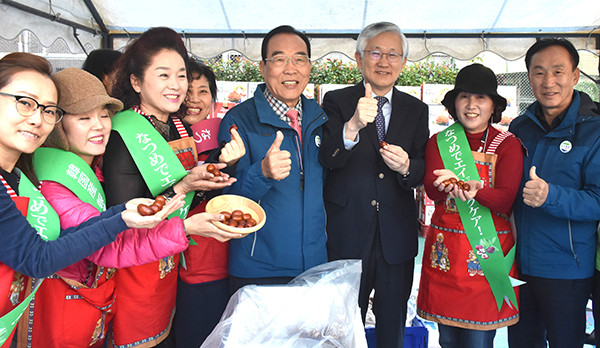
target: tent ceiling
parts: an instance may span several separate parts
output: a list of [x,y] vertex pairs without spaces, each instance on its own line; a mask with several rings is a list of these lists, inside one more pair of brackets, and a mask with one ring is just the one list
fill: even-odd
[[[0,0],[0,10],[18,17],[29,16],[20,6],[37,10],[42,13],[58,16],[59,20],[76,25],[83,31],[96,32],[95,40],[106,39],[102,45],[120,48],[130,39],[152,26],[168,26],[183,34],[190,49],[195,55],[206,58],[234,49],[253,59],[258,59],[261,36],[280,24],[289,24],[311,36],[314,59],[333,51],[353,56],[356,36],[365,25],[377,21],[390,21],[398,24],[409,37],[410,47],[409,60],[418,60],[438,51],[463,59],[469,59],[483,51],[492,51],[507,59],[521,58],[536,36],[562,35],[572,38],[579,49],[589,49],[597,54],[600,47],[600,7],[597,0],[566,1],[562,0],[511,0],[497,1],[463,0],[451,2],[444,0],[410,1],[366,0],[312,0],[275,2],[268,0],[259,0],[243,2],[230,0],[205,0],[201,1],[179,0],[159,1],[155,0],[135,1],[111,0]],[[0,33],[3,37],[15,37],[21,29],[29,29],[39,36],[56,36],[56,30],[48,30],[49,19],[38,17],[25,22],[20,18],[9,18],[9,25],[3,23]],[[42,42],[51,42],[57,38],[44,38]]]

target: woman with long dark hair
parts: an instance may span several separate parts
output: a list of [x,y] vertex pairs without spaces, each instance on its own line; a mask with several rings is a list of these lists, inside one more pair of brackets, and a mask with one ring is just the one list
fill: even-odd
[[[185,205],[177,214],[184,219],[189,210],[204,197],[204,191],[226,187],[236,180],[225,175],[217,177],[207,172],[206,165],[195,166],[196,158],[192,150],[195,146],[188,126],[184,125],[177,115],[186,94],[188,86],[186,66],[187,52],[179,35],[169,28],[159,27],[150,29],[129,45],[117,63],[117,81],[112,91],[112,95],[123,102],[125,111],[116,114],[113,119],[113,128],[104,158],[103,168],[107,201],[110,206],[139,195],[149,197],[162,194],[168,197],[176,193],[186,194]],[[172,318],[174,313],[179,255],[173,255],[155,262],[119,270],[116,287],[117,299],[113,324],[113,341],[115,346],[139,347],[154,346],[164,341],[170,331]],[[213,226],[212,237],[222,241],[241,236],[220,230]],[[226,164],[214,164],[219,169],[223,169]],[[161,346],[168,346],[168,340]],[[207,216],[210,221],[216,218]]]
[[[5,295],[0,305],[0,316],[10,315],[10,321],[16,320],[24,308],[19,311],[19,306],[24,300],[26,276],[45,277],[87,256],[115,239],[118,234],[129,227],[140,228],[153,227],[174,209],[165,211],[152,217],[141,217],[136,211],[137,203],[149,203],[147,199],[137,199],[109,209],[98,217],[91,219],[84,224],[61,231],[57,216],[37,189],[39,183],[32,166],[31,155],[45,140],[48,135],[63,116],[63,111],[57,106],[58,96],[56,88],[51,78],[51,67],[48,61],[41,57],[26,53],[11,53],[0,60],[0,176],[2,183],[0,190],[0,250],[0,289]],[[0,328],[6,334],[0,335],[0,346],[10,346],[14,326]],[[179,208],[174,201],[171,207]]]

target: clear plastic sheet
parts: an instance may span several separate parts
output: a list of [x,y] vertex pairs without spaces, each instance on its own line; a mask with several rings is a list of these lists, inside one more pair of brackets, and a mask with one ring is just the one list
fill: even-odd
[[364,328],[357,303],[361,271],[361,260],[339,260],[317,266],[303,273],[286,285],[264,286],[251,285],[243,287],[234,294],[230,300],[220,322],[203,344],[201,348],[228,347],[283,347],[306,348],[326,347],[367,348]]

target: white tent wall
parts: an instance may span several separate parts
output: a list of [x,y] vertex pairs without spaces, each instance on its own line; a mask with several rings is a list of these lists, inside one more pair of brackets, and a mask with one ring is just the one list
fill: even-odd
[[[418,61],[426,58],[432,54],[438,53],[443,54],[462,60],[472,59],[479,54],[486,51],[494,52],[506,60],[515,60],[524,56],[525,52],[522,47],[529,47],[535,42],[535,38],[469,38],[441,39],[409,38],[409,61]],[[229,50],[235,50],[253,61],[261,61],[260,53],[262,38],[188,38],[183,37],[189,51],[198,57],[206,59],[215,57]],[[310,40],[313,59],[319,59],[333,52],[340,52],[353,60],[357,42],[352,38],[317,38],[311,37]],[[580,49],[587,47],[593,47],[595,41],[587,38],[569,38]],[[113,39],[113,48],[118,49],[125,47],[129,39],[120,37]],[[591,49],[592,52],[598,52],[598,50]]]
[[[597,76],[598,56],[600,52],[600,3],[596,0],[503,0],[499,1],[463,0],[452,2],[445,0],[400,1],[380,0],[323,0],[279,1],[276,5],[270,0],[251,0],[242,5],[236,0],[168,0],[168,6],[160,0],[130,1],[110,0],[0,0],[0,56],[12,51],[26,51],[42,55],[50,60],[57,71],[67,66],[81,66],[87,52],[100,47],[124,48],[130,39],[138,36],[149,27],[168,25],[181,34],[191,54],[204,59],[219,57],[225,52],[235,51],[254,61],[259,61],[262,38],[270,29],[282,24],[289,24],[307,33],[311,41],[313,59],[320,59],[335,51],[353,60],[357,35],[366,24],[378,21],[390,21],[398,24],[407,35],[410,46],[408,60],[415,62],[434,56],[434,60],[455,58],[459,68],[474,60],[490,66],[496,74],[522,73],[525,69],[522,57],[539,36],[566,36],[580,51],[582,58],[580,69],[593,79]],[[529,87],[524,80],[523,88]]]
[[[407,1],[373,0],[323,0],[279,1],[276,5],[270,0],[253,0],[242,4],[237,0],[169,0],[168,4],[158,0],[133,1],[111,0],[88,0],[97,12],[97,16],[80,0],[0,0],[3,21],[0,27],[0,37],[13,37],[24,28],[34,31],[44,45],[62,37],[73,48],[72,31],[48,20],[30,19],[35,15],[9,7],[17,5],[26,6],[49,14],[58,14],[61,18],[93,30],[106,30],[102,33],[115,41],[112,45],[105,42],[105,46],[122,47],[126,41],[120,34],[128,33],[136,35],[153,26],[169,26],[188,37],[192,52],[199,57],[213,57],[227,50],[234,49],[254,60],[258,59],[261,36],[278,25],[289,24],[313,37],[314,58],[319,58],[332,51],[342,52],[350,57],[354,55],[353,39],[366,24],[378,21],[390,21],[398,24],[409,37],[411,46],[409,61],[420,60],[437,51],[461,59],[470,59],[483,51],[492,51],[509,61],[522,57],[538,35],[557,35],[569,37],[579,49],[588,49],[597,55],[600,48],[600,5],[597,0],[509,0],[497,1],[463,0],[451,2],[443,0]],[[92,41],[101,39],[99,35],[88,34]]]
[[[68,46],[68,51],[74,54],[83,53],[82,48],[75,38],[72,27],[30,14],[5,4],[0,3],[1,22],[0,27],[0,37],[6,40],[12,40],[21,35],[23,31],[27,30],[33,33],[44,47],[50,47],[58,40],[62,40]],[[89,33],[81,30],[77,30],[78,37],[88,52],[91,50],[101,47],[101,36]],[[66,12],[62,10],[58,10],[62,17]],[[28,51],[25,45],[21,51]],[[78,0],[77,3],[82,3]]]

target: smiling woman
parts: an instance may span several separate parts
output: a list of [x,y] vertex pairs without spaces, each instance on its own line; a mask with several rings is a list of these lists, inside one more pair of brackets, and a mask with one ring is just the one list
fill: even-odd
[[[454,125],[430,138],[426,151],[426,167],[423,183],[429,197],[437,202],[431,222],[432,229],[426,240],[416,312],[422,317],[438,323],[441,346],[472,347],[492,347],[496,329],[516,323],[520,319],[517,307],[518,291],[511,288],[509,276],[516,277],[516,265],[506,270],[504,255],[509,253],[515,243],[509,220],[513,202],[518,190],[523,167],[523,157],[519,140],[509,132],[502,132],[493,127],[489,121],[499,121],[507,103],[506,99],[498,94],[496,78],[492,70],[480,64],[472,64],[462,69],[457,76],[454,89],[446,93],[442,103],[457,121]],[[462,149],[462,157],[456,157],[457,148]],[[477,303],[477,310],[470,308],[471,303]],[[461,158],[459,167],[455,158]],[[460,188],[464,178],[464,187]]]
[[[35,302],[30,306],[23,320],[28,322],[19,335],[23,342],[29,342],[31,346],[57,347],[85,345],[102,345],[114,313],[116,268],[144,264],[183,251],[188,245],[186,233],[193,233],[194,229],[185,230],[181,219],[175,218],[163,222],[153,229],[130,229],[123,233],[112,243],[76,263],[57,272],[57,277],[46,280],[37,293]],[[119,100],[109,97],[100,80],[81,69],[67,68],[54,75],[53,79],[61,97],[58,105],[65,111],[64,118],[54,129],[45,143],[45,148],[36,150],[34,157],[34,167],[41,181],[41,191],[58,215],[62,227],[77,225],[99,215],[105,209],[101,170],[98,164],[108,142],[111,126],[111,117],[124,106]],[[85,188],[81,184],[81,180],[75,180],[67,173],[79,173],[79,178],[86,178]]]
[[[217,178],[206,171],[206,165],[196,167],[195,146],[190,128],[182,122],[178,115],[188,89],[186,62],[187,52],[182,40],[172,29],[161,27],[148,30],[128,47],[118,62],[116,68],[117,81],[112,91],[114,96],[122,101],[126,110],[118,113],[112,118],[112,129],[104,158],[103,168],[107,205],[111,206],[135,196],[154,197],[161,194],[168,198],[176,193],[186,194],[185,205],[176,215],[184,219],[192,206],[195,190],[202,191],[222,188],[231,184],[234,179],[225,174]],[[161,344],[169,334],[175,305],[179,254],[174,254],[157,261],[138,266],[119,269],[119,275],[116,284],[115,316],[113,320],[113,342],[117,347],[128,345],[139,347],[160,345],[169,346],[168,340]],[[198,220],[194,223],[184,221],[187,230],[207,225],[207,235],[223,241],[240,235],[220,230],[208,221],[220,220],[220,214],[193,215]],[[221,170],[226,164],[215,164]]]
[[[0,326],[0,347],[10,346],[14,324],[29,302],[30,298],[25,302],[25,289],[29,276],[42,278],[81,259],[114,240],[117,235],[129,226],[134,227],[154,227],[167,214],[149,218],[144,218],[120,205],[81,225],[61,231],[57,215],[36,188],[39,183],[32,166],[31,153],[43,143],[63,114],[62,109],[57,107],[57,90],[50,76],[51,68],[49,63],[43,58],[28,53],[11,53],[0,60],[0,177],[2,184],[0,188],[0,292],[0,313],[3,317]],[[128,206],[136,204],[132,201]]]

